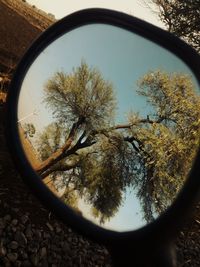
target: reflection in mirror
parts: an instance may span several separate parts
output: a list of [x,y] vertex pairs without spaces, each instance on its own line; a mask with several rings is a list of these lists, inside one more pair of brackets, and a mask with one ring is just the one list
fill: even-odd
[[91,24],[76,29],[63,35],[46,48],[33,63],[25,76],[20,92],[18,108],[18,122],[21,141],[25,152],[33,168],[39,175],[44,182],[58,197],[82,216],[105,228],[120,231],[134,230],[141,227],[155,219],[170,205],[183,185],[191,166],[198,147],[200,119],[200,98],[198,94],[197,82],[189,68],[175,55],[142,37],[120,28],[109,25]]

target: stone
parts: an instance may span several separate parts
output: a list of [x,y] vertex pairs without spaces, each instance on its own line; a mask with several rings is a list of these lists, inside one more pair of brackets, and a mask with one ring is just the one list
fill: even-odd
[[22,251],[21,255],[22,259],[27,260],[28,258],[28,254],[26,252]]
[[6,223],[1,217],[0,219],[0,229],[4,229],[6,227]]
[[39,261],[39,257],[38,254],[33,254],[30,256],[30,260],[33,265],[34,266],[38,266]]
[[18,231],[16,230],[18,229],[14,226],[10,229],[14,232]]
[[41,231],[39,230],[35,230],[34,233],[35,237],[40,240],[42,236]]
[[50,231],[54,231],[54,229],[52,225],[48,222],[46,224]]
[[1,243],[0,246],[0,258],[6,255],[6,249]]
[[29,219],[27,215],[23,215],[21,218],[21,222],[25,225],[28,221]]
[[22,262],[18,260],[17,260],[14,265],[16,267],[21,267],[22,266]]
[[23,247],[27,245],[27,239],[23,232],[21,232],[17,231],[15,235],[15,239],[19,244],[19,245]]
[[6,209],[9,209],[10,208],[8,204],[7,203],[3,203],[3,207]]
[[18,224],[18,220],[17,219],[13,219],[11,223],[14,227],[15,226]]
[[49,265],[47,259],[42,259],[41,264],[42,267],[49,267]]
[[56,228],[56,233],[60,233],[62,230],[58,225]]
[[73,241],[72,237],[68,237],[67,240],[69,243],[72,243],[72,239]]
[[16,253],[8,253],[7,256],[8,259],[13,263],[17,260],[18,256],[18,254]]
[[46,247],[42,247],[40,250],[40,255],[41,259],[45,258],[47,255],[47,251]]
[[17,213],[19,212],[19,208],[15,208],[17,207],[11,209],[16,213]]
[[69,242],[63,242],[62,249],[65,251],[70,251],[70,247],[68,243]]
[[11,215],[8,214],[4,216],[4,220],[8,222],[11,221]]
[[51,236],[49,233],[45,232],[44,232],[43,236],[45,239],[49,239]]
[[33,235],[31,228],[29,224],[29,227],[26,228],[25,233],[25,234],[28,239],[31,239],[32,237],[32,233]]
[[30,252],[34,254],[37,253],[38,249],[34,243],[35,242],[31,242],[28,247],[28,252]]
[[19,246],[18,242],[14,241],[12,241],[9,245],[10,248],[14,250],[16,250]]
[[23,267],[31,267],[32,265],[30,261],[29,260],[25,260],[22,264]]

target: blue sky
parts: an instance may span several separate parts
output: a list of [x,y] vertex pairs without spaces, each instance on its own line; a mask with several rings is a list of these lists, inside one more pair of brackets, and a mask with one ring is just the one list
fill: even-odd
[[[151,70],[156,70],[160,69],[169,72],[178,72],[191,73],[184,63],[171,53],[155,44],[139,36],[125,30],[112,26],[106,25],[94,24],[81,27],[64,35],[54,42],[41,53],[29,70],[24,80],[20,97],[19,110],[19,120],[36,110],[38,111],[38,115],[31,116],[23,122],[31,122],[35,124],[37,131],[41,131],[43,127],[47,126],[52,120],[50,111],[46,109],[44,103],[42,103],[43,87],[46,81],[57,71],[71,72],[73,68],[79,66],[83,58],[90,67],[97,67],[105,79],[112,82],[117,96],[118,104],[118,109],[115,123],[126,122],[126,114],[131,110],[145,116],[151,108],[147,106],[145,99],[141,97],[136,93],[137,85],[137,81],[146,73]],[[118,215],[105,225],[105,227],[114,229],[120,231],[132,230],[142,226],[146,223],[142,219],[139,203],[133,192],[127,196],[123,207],[119,211]],[[91,219],[91,215],[85,207],[85,216]]]

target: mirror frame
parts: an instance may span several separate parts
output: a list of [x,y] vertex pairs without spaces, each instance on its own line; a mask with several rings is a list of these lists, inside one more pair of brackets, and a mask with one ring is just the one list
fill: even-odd
[[192,205],[197,199],[200,187],[200,152],[198,152],[193,167],[185,184],[176,199],[170,207],[153,222],[143,227],[133,231],[119,232],[104,229],[79,216],[63,203],[46,187],[38,176],[33,170],[27,159],[21,144],[18,130],[17,119],[17,112],[19,92],[24,78],[31,65],[40,53],[51,43],[64,34],[81,26],[98,23],[107,24],[122,28],[156,43],[179,57],[192,70],[200,86],[200,57],[192,48],[182,41],[171,34],[159,28],[141,20],[123,13],[111,10],[94,8],[96,9],[88,9],[76,12],[64,18],[57,22],[49,28],[36,40],[25,54],[17,68],[11,83],[7,100],[6,125],[6,137],[8,145],[14,161],[25,182],[37,197],[61,219],[65,223],[77,232],[92,240],[108,246],[117,245],[123,246],[129,244],[134,248],[134,244],[137,244],[137,248],[147,246],[153,247],[157,244],[172,239],[182,224],[185,216],[188,215]]

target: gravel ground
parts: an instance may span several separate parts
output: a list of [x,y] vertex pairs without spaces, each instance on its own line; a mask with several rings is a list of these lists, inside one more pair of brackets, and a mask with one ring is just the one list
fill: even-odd
[[[5,113],[4,106],[0,104],[0,204],[0,267],[11,266],[25,266],[78,267],[111,267],[110,256],[104,247],[94,243],[75,233],[69,228],[58,220],[47,210],[38,201],[30,192],[23,183],[21,178],[13,165],[12,161],[5,144],[3,119]],[[16,58],[16,62],[30,42],[40,33],[37,29],[30,29],[30,25],[7,7],[0,1],[0,6],[3,11],[1,16],[2,22],[0,28],[0,34],[7,42],[2,43],[0,58],[0,65],[5,65]],[[180,233],[176,243],[178,263],[178,267],[200,267],[200,205],[197,205],[193,212],[193,218],[187,222]],[[12,40],[15,36],[21,40],[21,45],[16,46],[16,42]],[[20,35],[21,31],[23,27],[22,35]]]
[[177,249],[178,267],[199,267],[200,265],[200,202],[193,210],[193,214],[192,218],[185,223],[185,227],[181,230],[178,238],[176,242]]
[[[13,164],[5,143],[4,132],[4,104],[0,102],[0,267],[9,266],[50,266],[54,267],[75,266],[85,267],[94,266],[110,266],[110,260],[109,255],[105,248],[98,245],[73,232],[72,230],[58,220],[44,208],[23,183]],[[31,10],[27,10],[29,16],[21,16],[19,10],[16,12],[7,6],[7,1],[0,1],[1,16],[0,31],[0,36],[3,41],[0,46],[0,72],[7,68],[10,72],[12,65],[14,66],[29,45],[41,32],[38,27],[42,20],[39,21],[37,27],[33,26],[32,15]],[[19,1],[20,6],[23,3]],[[4,91],[8,89],[3,87]]]
[[[58,266],[63,267],[67,266],[78,267],[111,267],[111,262],[109,254],[105,248],[88,240],[81,236],[76,234],[69,228],[57,219],[31,194],[29,190],[24,184],[13,164],[5,143],[4,133],[3,135],[4,127],[2,121],[4,116],[4,112],[1,106],[0,111],[0,142],[1,146],[0,155],[0,244],[0,266],[50,266],[54,267]],[[185,227],[180,233],[179,237],[176,242],[178,263],[178,267],[200,267],[200,207],[198,204],[194,210],[193,218],[186,223]]]
[[[69,228],[58,220],[47,210],[41,204],[30,192],[28,188],[24,185],[19,175],[13,165],[5,145],[4,137],[1,130],[0,135],[1,150],[0,151],[0,238],[0,266],[39,266],[64,267],[62,266],[99,267],[110,266],[110,258],[108,253],[104,247],[94,243],[75,233]],[[0,109],[0,117],[3,114]]]
[[26,213],[19,218],[18,216],[12,216],[8,214],[0,218],[0,231],[1,235],[0,252],[0,266],[50,266],[54,267],[59,266],[81,266],[79,267],[86,266],[110,266],[107,259],[108,255],[107,251],[101,247],[86,240],[82,237],[75,234],[69,229],[65,227],[58,222],[53,220],[51,222],[46,222],[47,229],[46,227],[33,224],[29,217],[29,213]]

